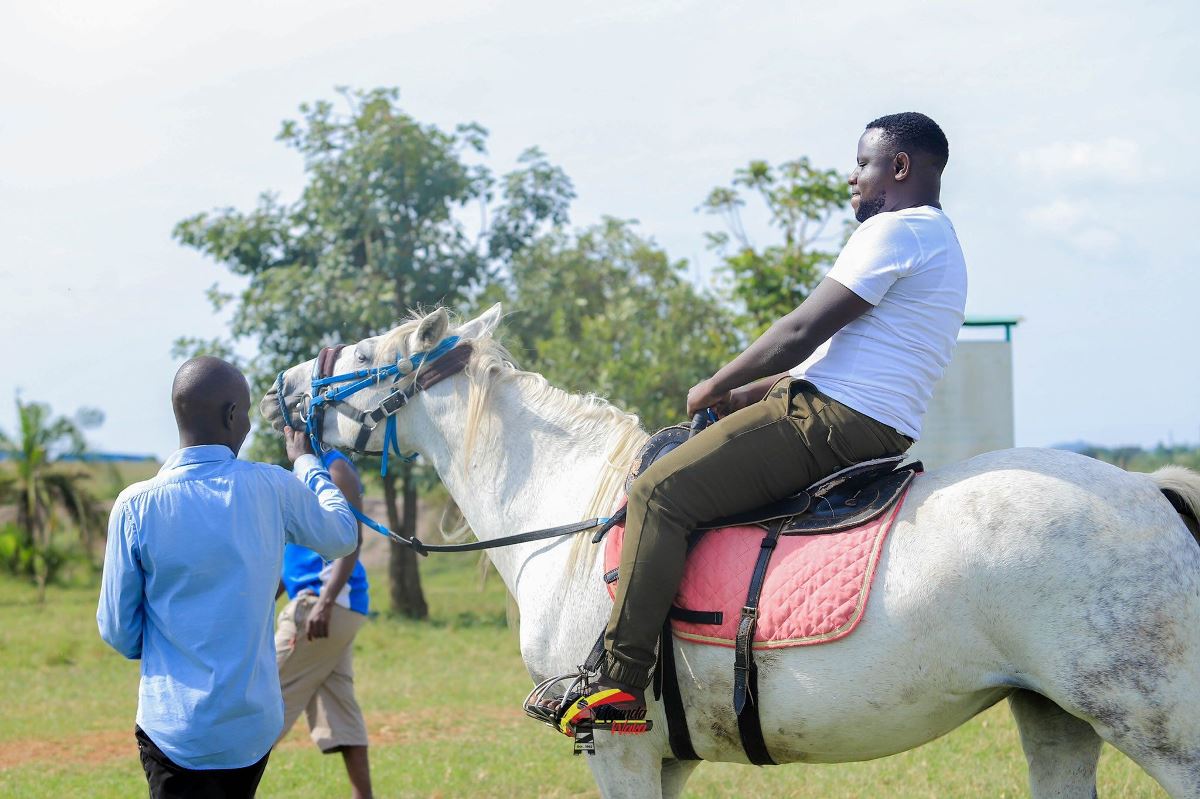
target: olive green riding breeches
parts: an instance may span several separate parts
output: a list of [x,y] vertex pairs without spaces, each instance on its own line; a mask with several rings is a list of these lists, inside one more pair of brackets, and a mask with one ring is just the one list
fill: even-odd
[[611,679],[634,688],[647,686],[654,666],[656,643],[682,578],[688,536],[699,523],[759,507],[797,493],[823,477],[858,462],[903,453],[913,442],[892,428],[855,411],[819,392],[810,382],[782,378],[761,401],[724,418],[658,460],[636,479],[630,492],[615,602],[605,636],[605,656],[602,672]]

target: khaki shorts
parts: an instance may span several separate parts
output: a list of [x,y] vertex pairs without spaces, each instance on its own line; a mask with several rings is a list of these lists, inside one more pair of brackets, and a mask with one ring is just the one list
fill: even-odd
[[305,622],[318,597],[306,593],[291,601],[279,615],[275,643],[280,682],[284,701],[284,723],[281,739],[290,729],[303,709],[306,713],[313,742],[325,753],[347,746],[368,746],[367,733],[364,719],[353,690],[352,646],[355,635],[366,619],[364,615],[334,604],[329,624],[329,637],[308,641],[305,636]]

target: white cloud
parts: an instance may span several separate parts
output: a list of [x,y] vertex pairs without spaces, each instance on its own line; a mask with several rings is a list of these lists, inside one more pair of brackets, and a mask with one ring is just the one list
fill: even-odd
[[1097,141],[1056,142],[1018,153],[1018,163],[1025,172],[1044,178],[1057,179],[1067,178],[1101,182],[1138,183],[1152,177],[1152,171],[1146,163],[1139,143],[1130,139],[1112,137]]
[[1083,254],[1093,257],[1102,258],[1113,254],[1120,243],[1120,235],[1103,223],[1104,214],[1092,204],[1087,202],[1071,202],[1060,197],[1049,203],[1031,208],[1022,215],[1030,227],[1064,243]]
[[1085,254],[1102,258],[1113,254],[1120,242],[1120,236],[1111,229],[1097,226],[1088,226],[1070,233],[1067,238],[1073,246]]
[[1048,204],[1034,207],[1025,212],[1025,219],[1034,227],[1042,230],[1055,231],[1070,227],[1074,227],[1083,222],[1087,214],[1082,206],[1077,203],[1072,203],[1060,198]]

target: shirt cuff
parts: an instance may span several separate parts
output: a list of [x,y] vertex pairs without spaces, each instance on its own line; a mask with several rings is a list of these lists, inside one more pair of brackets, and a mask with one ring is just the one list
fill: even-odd
[[320,460],[314,454],[304,454],[296,459],[293,466],[293,472],[299,476],[303,476],[314,469],[321,470],[325,470]]

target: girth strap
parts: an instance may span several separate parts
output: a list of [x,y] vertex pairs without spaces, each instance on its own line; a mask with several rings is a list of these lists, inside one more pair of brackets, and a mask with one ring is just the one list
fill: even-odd
[[724,615],[722,611],[707,611],[695,610],[672,605],[668,614],[670,619],[686,623],[718,626],[722,624]]
[[[684,608],[672,604],[668,612],[668,619],[686,623],[710,625],[722,625],[724,615],[722,611],[703,611]],[[602,579],[607,586],[617,583],[619,578],[619,568],[613,568],[603,574]]]
[[746,602],[742,610],[737,629],[734,654],[734,707],[743,747],[751,763],[758,765],[774,765],[762,733],[760,715],[760,698],[757,683],[757,668],[753,660],[753,643],[758,614],[758,607],[768,565],[786,520],[781,519],[774,521],[760,544],[760,550],[751,579]]

